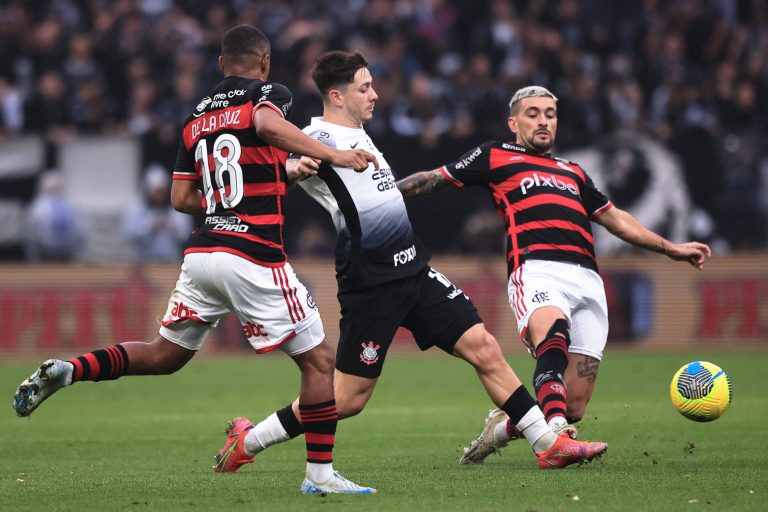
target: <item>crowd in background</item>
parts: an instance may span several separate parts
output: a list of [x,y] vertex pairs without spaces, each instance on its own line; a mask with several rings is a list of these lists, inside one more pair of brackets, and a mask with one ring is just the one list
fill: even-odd
[[[27,133],[43,134],[47,142],[47,166],[55,167],[57,146],[83,134],[129,134],[141,140],[144,168],[158,165],[170,170],[175,160],[181,121],[221,78],[217,63],[222,35],[237,23],[259,26],[272,41],[272,80],[286,84],[295,96],[290,119],[301,127],[323,109],[309,73],[317,56],[329,49],[359,50],[368,57],[379,97],[374,118],[367,128],[398,176],[453,161],[474,144],[490,139],[510,139],[506,123],[508,99],[517,88],[534,83],[548,87],[560,98],[557,152],[602,144],[618,131],[646,134],[680,157],[691,205],[708,228],[693,234],[718,240],[723,249],[744,250],[768,248],[768,3],[761,0],[439,0],[57,0],[6,0],[0,8],[0,138]],[[473,225],[496,232],[501,247],[501,225],[486,226],[484,204],[468,202],[470,210],[461,212],[469,242],[448,222],[441,223],[445,232],[430,232],[426,243],[438,251],[469,250],[482,242],[472,240]],[[319,229],[315,221],[298,219],[294,231]],[[424,202],[413,215],[427,214],[437,203]],[[626,194],[641,184],[628,180]],[[615,200],[621,206],[622,190],[614,190]],[[329,252],[321,242],[316,252]]]

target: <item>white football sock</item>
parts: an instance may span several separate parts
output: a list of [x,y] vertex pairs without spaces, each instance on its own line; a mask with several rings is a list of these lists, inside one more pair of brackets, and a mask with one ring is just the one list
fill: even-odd
[[65,362],[68,363],[68,368],[65,379],[64,378],[63,386],[68,386],[72,384],[74,368],[74,364],[73,364],[68,361]]
[[244,447],[246,452],[250,455],[254,455],[262,451],[272,445],[286,441],[291,439],[281,423],[276,413],[272,414],[254,426],[254,428],[249,430],[244,439]]
[[508,433],[507,426],[509,419],[496,425],[493,433],[494,439],[497,445],[503,446],[507,444],[510,439],[510,437]]
[[323,483],[329,481],[333,475],[333,467],[332,463],[315,463],[307,462],[306,476],[312,481],[316,483]]
[[535,405],[523,416],[517,426],[534,450],[540,452],[549,449],[556,441],[557,437],[545,420],[544,416],[539,407]]
[[553,429],[557,426],[567,425],[567,420],[562,416],[554,416],[549,420],[548,425]]

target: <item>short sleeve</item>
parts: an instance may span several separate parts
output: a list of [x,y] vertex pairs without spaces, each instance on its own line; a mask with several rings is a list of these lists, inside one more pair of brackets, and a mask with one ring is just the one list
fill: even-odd
[[[326,145],[335,149],[337,147],[335,138],[333,134],[323,129],[313,125],[310,125],[305,128],[302,131],[310,137]],[[297,153],[290,153],[287,159],[296,159],[301,158],[302,155]]]
[[287,117],[292,103],[292,96],[290,90],[286,87],[278,83],[264,83],[254,91],[253,103],[254,111],[261,106],[266,106],[271,108],[280,113],[283,118]]
[[197,173],[194,164],[194,160],[190,151],[187,150],[182,140],[179,144],[176,160],[173,171],[173,179],[189,180],[193,180],[197,179]]
[[584,171],[585,181],[585,185],[582,194],[582,198],[583,204],[588,215],[593,219],[597,217],[605,211],[613,206],[611,201],[595,186],[593,181],[589,175]]
[[472,149],[453,162],[445,165],[440,169],[447,179],[458,186],[469,185],[484,185],[488,183],[489,179],[490,151],[493,143],[487,142]]
[[311,125],[304,129],[304,132],[310,137],[316,140],[321,143],[333,148],[337,148],[336,140],[334,134],[326,130],[321,127]]

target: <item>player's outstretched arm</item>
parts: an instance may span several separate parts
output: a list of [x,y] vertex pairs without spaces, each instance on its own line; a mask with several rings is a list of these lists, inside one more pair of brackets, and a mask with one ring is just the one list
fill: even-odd
[[296,153],[329,162],[340,167],[348,167],[358,171],[364,171],[372,162],[378,170],[378,163],[375,156],[363,150],[351,150],[341,151],[326,145],[308,136],[276,112],[270,108],[257,108],[253,115],[254,127],[258,136],[271,145],[291,153]]
[[434,170],[419,172],[411,175],[396,182],[398,188],[404,197],[414,197],[429,194],[435,191],[446,187],[450,183],[438,168]]
[[629,213],[613,206],[607,210],[594,220],[602,225],[614,235],[629,243],[645,249],[663,254],[676,261],[686,261],[698,269],[702,269],[707,259],[711,257],[711,249],[705,244],[697,242],[692,242],[677,244],[669,241],[645,227],[633,216]]

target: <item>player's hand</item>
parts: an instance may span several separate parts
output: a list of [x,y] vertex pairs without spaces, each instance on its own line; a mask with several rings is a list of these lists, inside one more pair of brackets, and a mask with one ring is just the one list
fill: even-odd
[[380,167],[375,156],[363,150],[356,149],[352,150],[337,151],[330,163],[341,167],[353,168],[356,172],[361,172],[367,169],[371,162],[377,170]]
[[318,174],[320,160],[313,159],[309,157],[303,156],[300,158],[290,158],[287,160],[285,165],[289,183],[291,185]]
[[705,244],[697,242],[690,242],[681,244],[673,244],[667,247],[665,252],[667,256],[676,261],[687,261],[693,266],[698,269],[702,269],[707,259],[711,257],[712,253],[710,247]]
[[299,160],[296,168],[296,172],[304,177],[308,177],[313,176],[318,174],[319,166],[321,161],[319,159],[315,159],[306,156],[302,156]]

